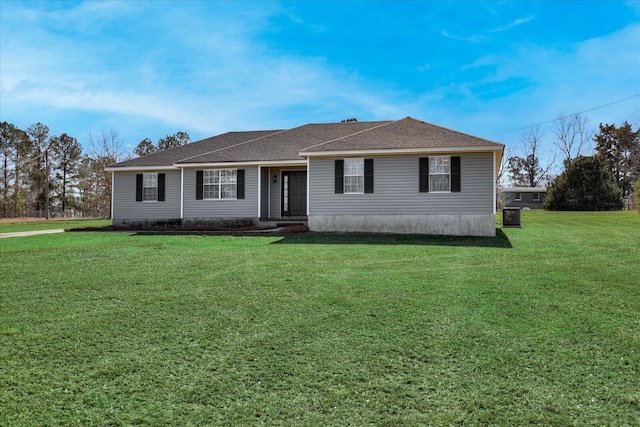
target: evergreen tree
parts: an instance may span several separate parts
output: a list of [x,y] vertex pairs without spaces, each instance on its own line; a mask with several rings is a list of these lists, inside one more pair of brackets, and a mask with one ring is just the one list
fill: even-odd
[[60,199],[62,203],[62,210],[65,215],[69,202],[74,199],[68,196],[68,189],[70,184],[72,184],[77,175],[80,159],[82,155],[82,147],[75,138],[64,133],[59,136],[52,138],[51,142],[54,164],[58,171],[55,177],[61,181],[61,190]]
[[623,208],[623,202],[621,196],[621,190],[613,183],[604,163],[597,157],[582,156],[575,159],[568,165],[563,173],[555,179],[546,196],[544,204],[545,209],[564,211],[590,211],[619,210]]

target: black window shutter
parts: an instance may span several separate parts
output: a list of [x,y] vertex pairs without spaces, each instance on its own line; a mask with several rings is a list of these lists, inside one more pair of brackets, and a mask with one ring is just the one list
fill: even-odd
[[374,193],[374,159],[364,159],[364,193]]
[[428,156],[423,158],[419,158],[419,192],[429,192],[429,160]]
[[198,170],[197,172],[196,170],[196,200],[203,200],[203,172],[202,170]]
[[451,192],[461,192],[461,160],[459,156],[451,157]]
[[344,193],[344,160],[335,160],[335,193],[340,194]]
[[143,174],[136,174],[136,202],[141,202],[143,197]]
[[157,179],[158,187],[158,196],[157,200],[160,202],[164,202],[165,200],[165,174],[163,173],[158,173],[158,181]]
[[237,172],[237,199],[244,199],[245,197],[245,170],[243,169],[238,169]]

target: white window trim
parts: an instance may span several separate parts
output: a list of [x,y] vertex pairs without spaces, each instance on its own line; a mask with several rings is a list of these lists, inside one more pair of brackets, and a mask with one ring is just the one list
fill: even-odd
[[539,202],[540,200],[540,194],[539,192],[535,192],[533,193],[532,194],[532,201]]
[[514,196],[514,200],[517,201],[521,201],[521,192],[515,192]]
[[[203,200],[228,201],[232,201],[237,200],[237,173],[238,169],[226,168],[217,168],[213,169],[203,169]],[[218,192],[219,197],[205,197],[206,191],[206,186],[216,186],[221,187],[224,184],[220,183],[206,184],[205,179],[206,172],[213,172],[217,170],[218,172],[225,171],[230,171],[235,172],[235,182],[231,184],[236,186],[236,197],[230,198],[223,198],[219,196],[223,195],[220,187]],[[225,185],[230,185],[229,183]]]
[[[451,193],[451,155],[445,156],[429,156],[429,166],[428,164],[429,171],[429,193],[436,194],[446,194]],[[431,158],[448,158],[449,166],[449,170],[448,174],[438,173],[431,173],[430,162]],[[449,190],[431,190],[431,186],[433,182],[432,175],[448,175],[448,182]]]
[[[364,189],[365,172],[364,171],[365,166],[364,165],[364,158],[345,158],[343,166],[343,186],[344,190],[343,193],[347,195],[356,195],[365,194]],[[362,164],[362,175],[347,175],[351,177],[356,176],[362,176],[362,191],[350,192],[346,191],[346,180],[347,176],[346,169],[347,161],[360,161]]]
[[[148,173],[143,173],[143,177],[142,198],[142,202],[145,203],[157,203],[158,201],[158,173],[156,172],[146,172]],[[145,200],[145,188],[156,188],[156,197],[155,199],[151,199]],[[156,184],[155,187],[145,185],[146,177],[148,175],[155,175],[155,180]]]

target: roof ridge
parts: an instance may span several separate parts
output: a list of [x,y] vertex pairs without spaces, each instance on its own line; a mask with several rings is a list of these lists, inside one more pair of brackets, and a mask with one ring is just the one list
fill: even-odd
[[[363,133],[372,130],[397,122],[398,120],[394,121],[387,121],[377,126],[369,128],[350,134],[346,135],[327,141],[301,149],[300,152],[304,152],[311,149],[330,143],[349,137]],[[403,118],[399,120],[404,120]]]
[[[213,153],[222,151],[227,149],[236,147],[247,143],[256,141],[270,136],[279,134],[287,131],[291,129],[288,129],[281,130],[275,131],[259,137],[244,141],[225,147],[218,148],[218,149],[205,152],[176,161],[174,164],[177,164],[193,158],[202,156]],[[234,133],[232,132],[226,132],[229,133]],[[241,132],[235,132],[238,133],[243,133]]]

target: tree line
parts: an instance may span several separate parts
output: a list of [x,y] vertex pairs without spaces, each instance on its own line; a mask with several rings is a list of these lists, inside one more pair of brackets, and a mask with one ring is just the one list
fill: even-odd
[[634,130],[631,124],[626,121],[621,125],[599,123],[597,132],[589,129],[587,118],[578,114],[572,116],[560,117],[554,121],[555,126],[551,131],[553,143],[551,148],[543,146],[543,131],[538,127],[530,129],[522,135],[520,148],[507,147],[499,173],[499,185],[508,185],[516,187],[545,187],[549,188],[544,208],[556,210],[605,210],[630,208],[639,203],[636,188],[640,188],[640,128]]
[[[136,156],[142,156],[190,143],[191,139],[187,133],[181,131],[158,140],[155,144],[148,138],[141,140],[132,152],[127,152],[115,131],[88,135],[89,149],[86,153],[77,139],[67,134],[51,135],[49,128],[41,123],[35,123],[24,131],[7,122],[1,122],[0,127],[0,163],[2,167],[0,179],[0,217],[43,216],[111,217],[111,173],[103,171],[106,166]],[[621,209],[623,201],[631,208],[640,188],[640,129],[635,129],[626,121],[620,126],[600,123],[598,133],[590,130],[586,118],[580,114],[556,119],[552,131],[554,146],[550,149],[543,144],[543,131],[534,127],[522,135],[520,148],[507,147],[499,173],[499,184],[520,187],[548,187],[547,209]]]
[[0,217],[40,216],[47,218],[51,216],[70,217],[111,217],[111,173],[104,170],[106,166],[137,156],[148,154],[188,143],[191,139],[187,133],[181,132],[161,138],[155,145],[146,137],[131,153],[127,152],[116,131],[103,132],[97,135],[89,134],[87,152],[77,139],[67,134],[51,135],[48,126],[37,122],[24,131],[7,121],[0,123],[0,162],[2,169],[0,176]]

